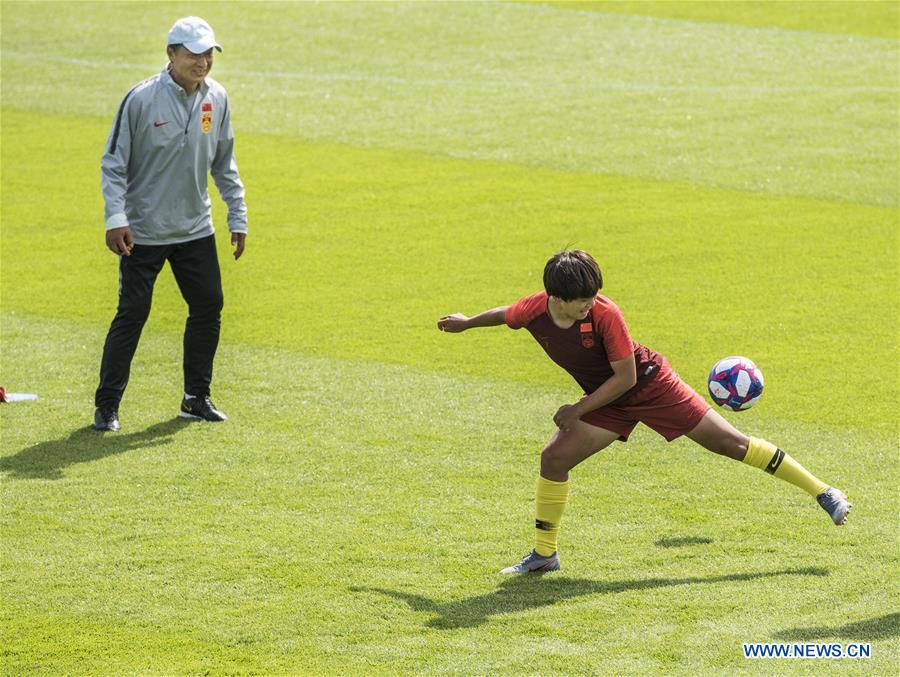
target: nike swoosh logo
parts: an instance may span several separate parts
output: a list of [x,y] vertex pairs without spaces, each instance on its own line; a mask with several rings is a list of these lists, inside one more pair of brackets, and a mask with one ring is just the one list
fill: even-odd
[[153,125],[156,128],[160,127],[166,124],[168,124],[168,121],[164,121],[166,122],[154,122]]
[[545,569],[551,566],[551,565],[555,563],[553,560],[551,560],[539,566],[532,568],[529,569],[529,571],[540,571]]

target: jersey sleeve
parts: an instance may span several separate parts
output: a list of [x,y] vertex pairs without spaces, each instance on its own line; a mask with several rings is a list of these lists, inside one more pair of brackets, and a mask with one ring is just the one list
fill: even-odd
[[507,325],[513,329],[519,329],[526,326],[535,318],[546,311],[547,297],[547,293],[542,291],[522,298],[517,301],[507,308],[505,319]]
[[609,361],[612,362],[626,358],[634,352],[635,346],[623,316],[617,305],[605,297],[598,297],[592,311],[596,331],[601,338]]
[[220,104],[223,109],[220,123],[215,155],[211,164],[210,171],[220,195],[227,206],[227,223],[230,232],[248,233],[247,207],[245,200],[245,188],[240,178],[234,154],[234,138],[227,95],[222,91]]
[[129,225],[125,210],[125,199],[128,182],[127,170],[130,160],[134,123],[140,112],[140,107],[133,95],[137,87],[129,91],[120,104],[107,141],[106,149],[101,160],[101,185],[105,206],[104,218],[107,230],[124,227]]

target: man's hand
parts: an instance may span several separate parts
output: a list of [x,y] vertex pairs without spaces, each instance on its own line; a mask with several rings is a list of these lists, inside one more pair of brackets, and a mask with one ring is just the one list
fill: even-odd
[[106,231],[106,245],[114,254],[122,256],[129,256],[133,249],[133,237],[129,226],[126,226],[118,228],[112,229]]
[[464,331],[468,328],[468,324],[469,318],[462,314],[457,313],[441,317],[437,324],[439,330],[451,333],[458,333]]
[[239,259],[244,252],[246,240],[246,233],[240,232],[233,232],[231,235],[231,244],[236,248],[233,255],[235,260]]
[[553,418],[554,422],[562,432],[566,432],[571,429],[575,422],[579,420],[581,415],[576,405],[562,405],[557,411]]

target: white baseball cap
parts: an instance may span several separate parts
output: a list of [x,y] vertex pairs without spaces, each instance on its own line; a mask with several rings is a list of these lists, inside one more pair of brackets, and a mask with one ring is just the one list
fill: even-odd
[[190,16],[177,20],[169,32],[167,44],[181,44],[192,53],[201,54],[214,47],[221,52],[223,48],[216,41],[213,30],[209,24],[200,17]]

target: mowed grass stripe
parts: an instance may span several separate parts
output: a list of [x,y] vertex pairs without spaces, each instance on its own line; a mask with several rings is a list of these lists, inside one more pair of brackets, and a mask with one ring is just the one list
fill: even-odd
[[[434,323],[445,312],[472,312],[510,302],[541,287],[540,273],[549,254],[573,244],[595,253],[603,266],[607,292],[621,307],[636,339],[667,355],[686,380],[702,390],[710,365],[727,354],[747,354],[763,367],[769,387],[763,405],[768,415],[848,429],[894,431],[898,386],[894,371],[871,366],[897,362],[898,210],[891,209],[523,167],[505,163],[453,160],[416,153],[305,143],[285,137],[244,134],[238,140],[238,157],[248,189],[251,223],[248,254],[237,264],[230,259],[221,202],[211,187],[227,293],[223,340],[287,348],[305,353],[414,365],[425,369],[541,384],[568,383],[526,335],[495,330],[457,336],[439,334]],[[3,175],[3,308],[109,326],[115,303],[116,261],[103,246],[97,162],[106,132],[106,120],[49,117],[37,128],[32,115],[9,110],[4,114]],[[168,270],[159,277],[151,325],[176,333],[183,328],[184,306]],[[72,151],[61,158],[53,149],[67,143]]]
[[900,7],[890,0],[869,0],[862,2],[855,0],[830,0],[826,3],[819,0],[793,0],[789,2],[760,2],[752,0],[739,0],[703,2],[678,0],[629,2],[579,0],[540,2],[554,8],[642,15],[658,18],[746,25],[764,28],[856,35],[896,39],[900,33]]
[[[234,3],[217,4],[206,14],[225,48],[212,73],[227,86],[240,132],[272,133],[321,142],[417,151],[453,157],[514,162],[530,166],[683,181],[786,195],[805,195],[897,207],[900,177],[897,135],[900,40],[788,31],[511,3]],[[111,117],[126,90],[164,65],[163,38],[179,6],[135,3],[117,5],[116,21],[122,31],[110,30],[104,3],[9,3],[4,9],[2,103],[30,109],[38,116],[63,112]],[[274,45],[279,55],[275,62],[256,48],[260,44]],[[43,35],[54,35],[53,49],[42,49]],[[133,69],[118,68],[124,53]],[[877,17],[868,16],[865,25],[878,25]],[[95,45],[87,55],[81,46]]]
[[[878,620],[889,606],[890,591],[880,584],[897,570],[891,539],[893,504],[869,498],[891,496],[891,477],[865,472],[870,463],[889,463],[893,438],[829,433],[790,422],[755,422],[824,477],[844,478],[859,502],[852,528],[837,531],[807,496],[765,475],[679,443],[669,446],[645,430],[577,471],[564,541],[566,569],[558,581],[504,581],[494,573],[528,545],[536,455],[551,428],[549,414],[567,391],[423,372],[415,368],[312,356],[282,349],[225,344],[220,352],[217,393],[233,420],[221,426],[187,424],[174,417],[180,378],[174,338],[154,331],[143,339],[123,413],[124,433],[102,437],[86,429],[91,409],[85,374],[94,372],[102,327],[4,312],[2,323],[5,373],[17,383],[30,376],[41,401],[3,408],[3,639],[9,668],[184,671],[200,670],[313,671],[522,672],[536,658],[567,674],[588,672],[599,661],[625,671],[659,671],[689,657],[692,665],[742,666],[739,644],[753,627],[753,640],[825,625],[820,607],[839,598],[848,610],[841,622]],[[716,626],[717,643],[704,643],[696,631],[699,620]],[[896,654],[896,637],[877,642],[881,662]]]

